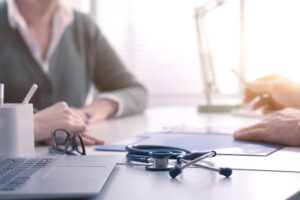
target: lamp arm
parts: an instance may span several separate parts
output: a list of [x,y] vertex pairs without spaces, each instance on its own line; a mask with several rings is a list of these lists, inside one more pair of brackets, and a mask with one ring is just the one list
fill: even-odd
[[202,73],[202,79],[204,84],[205,90],[206,101],[207,105],[211,105],[211,96],[212,92],[217,91],[218,91],[218,87],[217,83],[216,78],[211,51],[205,24],[205,17],[207,13],[215,9],[223,4],[223,0],[215,0],[213,1],[209,1],[207,2],[203,5],[199,7],[195,8],[195,19],[197,35],[198,44],[199,52],[199,56],[201,65]]

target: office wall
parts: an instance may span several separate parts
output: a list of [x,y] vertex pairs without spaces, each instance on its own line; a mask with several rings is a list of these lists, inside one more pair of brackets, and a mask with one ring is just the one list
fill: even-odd
[[[194,18],[194,9],[195,5],[194,1],[176,0],[101,0],[97,2],[97,21],[100,27],[117,50],[127,65],[135,74],[147,87],[150,93],[150,101],[152,105],[169,104],[195,104],[203,99],[203,85],[198,52],[196,29]],[[219,86],[222,93],[227,94],[236,94],[238,90],[238,82],[229,70],[232,68],[237,68],[238,62],[238,44],[239,40],[238,17],[238,5],[236,0],[231,2],[219,8],[208,14],[206,22],[207,30],[212,48]]]
[[252,0],[250,1],[245,1],[246,5],[246,45],[246,74],[248,79],[252,80],[260,76],[272,73],[277,73],[282,74],[300,83],[299,73],[300,65],[299,53],[300,51],[300,28],[299,24],[300,16],[300,1],[294,0]]

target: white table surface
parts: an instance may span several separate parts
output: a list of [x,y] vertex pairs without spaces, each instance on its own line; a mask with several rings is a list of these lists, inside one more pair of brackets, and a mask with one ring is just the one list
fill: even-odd
[[[224,178],[216,173],[201,169],[192,168],[186,170],[176,179],[171,179],[167,172],[153,172],[145,171],[143,166],[125,164],[125,159],[121,159],[112,174],[109,180],[99,195],[94,199],[128,199],[132,200],[137,199],[206,199],[285,199],[300,189],[300,148],[296,148],[286,147],[267,157],[233,156],[218,156],[208,161],[217,166],[227,166],[235,169],[231,178]],[[243,117],[230,114],[198,114],[196,107],[161,107],[148,109],[145,113],[120,119],[113,119],[100,123],[89,125],[89,132],[94,135],[103,138],[109,143],[113,143],[126,140],[145,132],[161,131],[166,129],[190,131],[213,132],[219,132],[231,134],[235,130],[257,122],[261,119],[257,117]],[[94,151],[94,146],[87,147],[87,151],[89,155],[102,154],[115,154],[126,155],[123,153]],[[48,155],[47,147],[36,147],[36,155]]]

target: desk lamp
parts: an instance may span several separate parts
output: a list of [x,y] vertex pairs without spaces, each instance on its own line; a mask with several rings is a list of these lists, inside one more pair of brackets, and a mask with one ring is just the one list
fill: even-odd
[[199,55],[202,73],[202,78],[204,85],[205,89],[206,105],[199,105],[198,108],[199,112],[228,112],[232,110],[232,109],[236,109],[241,108],[241,105],[230,105],[222,104],[220,105],[212,104],[211,97],[212,93],[216,93],[219,91],[218,88],[211,52],[205,25],[205,18],[208,13],[223,5],[225,3],[224,0],[212,0],[207,2],[202,5],[195,8],[195,18],[197,34],[198,45],[199,51]]

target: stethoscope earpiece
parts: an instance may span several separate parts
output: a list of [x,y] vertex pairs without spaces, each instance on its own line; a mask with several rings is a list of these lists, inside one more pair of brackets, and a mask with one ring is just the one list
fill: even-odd
[[172,178],[176,178],[180,173],[181,175],[182,169],[177,165],[174,166],[174,167],[169,170],[169,174]]
[[219,168],[219,174],[223,175],[227,177],[230,177],[232,173],[232,169],[230,168]]

